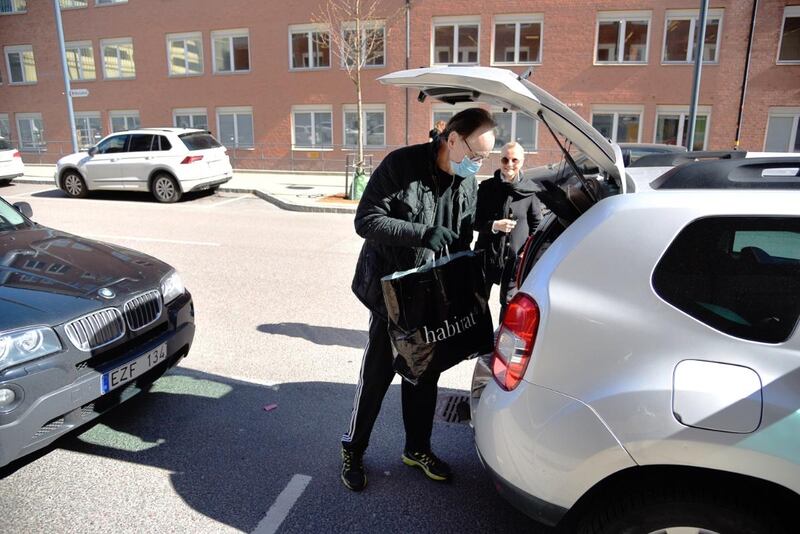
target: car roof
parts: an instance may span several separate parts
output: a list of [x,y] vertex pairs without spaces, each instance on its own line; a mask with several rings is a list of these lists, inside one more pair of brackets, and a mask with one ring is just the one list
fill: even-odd
[[150,134],[159,132],[166,133],[172,133],[178,135],[188,133],[194,133],[205,132],[206,130],[191,128],[163,127],[164,128],[152,127],[148,127],[146,128],[139,128],[116,132],[114,134],[138,134],[136,133]]

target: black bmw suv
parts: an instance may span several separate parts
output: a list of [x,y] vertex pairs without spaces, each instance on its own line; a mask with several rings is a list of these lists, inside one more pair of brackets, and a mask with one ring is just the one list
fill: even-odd
[[28,203],[9,204],[0,198],[0,467],[47,445],[60,436],[85,423],[149,387],[158,377],[188,354],[194,335],[194,311],[192,299],[175,270],[157,259],[129,249],[82,238],[42,226],[31,220],[32,212]]

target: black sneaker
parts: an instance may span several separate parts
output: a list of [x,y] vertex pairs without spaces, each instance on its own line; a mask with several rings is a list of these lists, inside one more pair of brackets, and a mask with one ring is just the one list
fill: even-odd
[[363,463],[363,452],[358,452],[352,451],[342,448],[341,452],[342,456],[342,463],[341,478],[345,486],[352,491],[360,491],[364,489],[367,483],[366,475]]
[[418,452],[404,451],[402,458],[403,463],[409,466],[413,466],[420,467],[428,478],[439,481],[449,481],[452,475],[451,470],[448,464],[437,457],[431,451],[425,452]]

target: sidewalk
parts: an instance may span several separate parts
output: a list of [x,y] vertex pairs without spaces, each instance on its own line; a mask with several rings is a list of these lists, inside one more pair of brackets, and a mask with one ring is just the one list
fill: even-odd
[[[316,174],[264,171],[235,170],[233,178],[221,187],[220,191],[228,192],[251,193],[283,209],[293,211],[339,213],[355,213],[357,202],[344,199],[345,185],[345,174]],[[55,165],[44,165],[26,164],[25,175],[14,180],[19,183],[54,184]]]

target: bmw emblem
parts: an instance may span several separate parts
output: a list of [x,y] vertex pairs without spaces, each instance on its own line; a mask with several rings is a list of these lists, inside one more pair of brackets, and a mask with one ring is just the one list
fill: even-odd
[[105,299],[112,299],[116,296],[115,292],[108,288],[101,288],[98,292],[99,296]]

